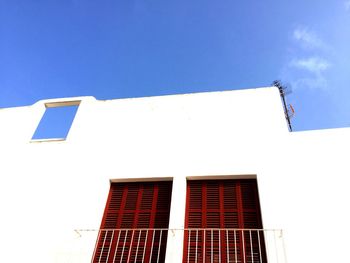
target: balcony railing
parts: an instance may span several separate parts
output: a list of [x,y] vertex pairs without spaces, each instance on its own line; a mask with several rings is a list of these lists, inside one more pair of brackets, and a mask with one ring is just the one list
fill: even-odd
[[285,262],[284,249],[281,230],[246,229],[216,229],[185,229],[184,242],[184,248],[183,263],[190,263],[208,262],[213,263],[263,263],[267,262],[272,263],[280,263]]
[[123,262],[124,263],[162,263],[160,262],[206,263],[286,263],[285,253],[282,230],[250,229],[240,229],[192,228],[190,229],[111,229],[89,230],[76,230],[80,239],[89,238],[94,237],[96,241],[97,239],[91,262],[96,263]]

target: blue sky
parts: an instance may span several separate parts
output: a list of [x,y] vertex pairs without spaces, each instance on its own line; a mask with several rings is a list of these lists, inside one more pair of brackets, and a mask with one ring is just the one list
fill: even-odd
[[319,129],[350,126],[350,0],[296,0],[292,1],[274,0],[259,1],[255,0],[236,1],[227,0],[68,0],[0,0],[0,108],[29,105],[41,99],[50,98],[92,95],[99,99],[107,99],[250,88],[270,85],[273,80],[279,79],[290,86],[293,92],[286,97],[296,110],[292,123],[295,130]]

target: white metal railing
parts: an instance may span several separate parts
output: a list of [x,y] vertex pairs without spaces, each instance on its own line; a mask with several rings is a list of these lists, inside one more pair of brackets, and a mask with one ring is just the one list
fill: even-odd
[[[95,248],[93,253],[91,262],[96,263],[118,262],[135,263],[159,263],[163,262],[206,263],[286,263],[285,251],[282,230],[252,229],[233,229],[203,228],[190,228],[186,229],[111,229],[89,230],[76,230],[80,239],[93,235],[96,241]],[[174,252],[173,250],[181,250],[182,247],[182,253]],[[179,249],[179,240],[181,245]]]
[[196,229],[184,229],[184,263],[218,263],[262,263],[266,262],[273,263],[285,263],[286,261],[284,246],[283,241],[282,230],[250,229],[220,229],[216,228]]

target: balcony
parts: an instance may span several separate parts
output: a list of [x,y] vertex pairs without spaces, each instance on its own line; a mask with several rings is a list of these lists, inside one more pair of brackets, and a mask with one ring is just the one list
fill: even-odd
[[[131,263],[154,263],[169,262],[199,263],[286,263],[284,244],[282,230],[252,229],[239,229],[195,228],[190,229],[111,229],[89,230],[76,230],[78,235],[77,240],[80,245],[95,242],[95,249],[89,253],[89,260],[94,263],[120,262]],[[83,253],[87,253],[86,249],[79,249]],[[87,262],[75,259],[74,262]],[[73,262],[67,259],[65,262]]]

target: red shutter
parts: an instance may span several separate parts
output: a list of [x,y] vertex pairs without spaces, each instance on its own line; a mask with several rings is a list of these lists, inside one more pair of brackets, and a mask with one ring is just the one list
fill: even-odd
[[[258,236],[256,231],[241,231],[232,229],[262,229],[262,227],[256,180],[251,179],[241,180],[207,180],[195,181],[187,181],[186,228],[190,229],[185,233],[184,259],[183,262],[220,262],[224,263],[232,260],[232,262],[264,262],[261,250],[263,237]],[[232,230],[219,230],[217,229],[230,229]],[[204,230],[195,230],[201,228]]]
[[172,186],[172,182],[167,181],[164,182],[112,183],[101,225],[101,228],[92,262],[156,262],[158,257],[159,262],[164,262],[167,236],[167,231],[155,230],[154,229],[168,229],[170,207]]

